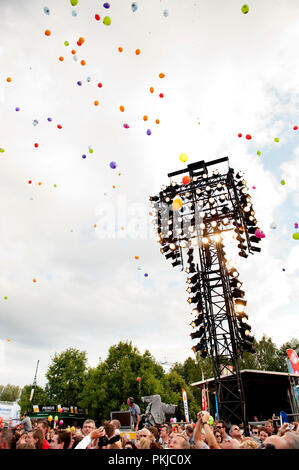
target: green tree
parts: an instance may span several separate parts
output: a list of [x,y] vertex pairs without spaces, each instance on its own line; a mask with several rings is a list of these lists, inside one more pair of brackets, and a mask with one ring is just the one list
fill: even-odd
[[38,386],[35,387],[32,402],[29,401],[30,396],[32,388],[32,385],[25,385],[22,390],[21,396],[20,397],[19,402],[18,402],[21,408],[21,415],[23,415],[25,411],[30,411],[32,410],[32,406],[33,404],[40,405],[40,406],[52,404],[52,402],[47,394],[43,388]]
[[2,385],[0,385],[0,400],[3,401],[8,401],[12,402],[16,401],[19,397],[21,392],[21,387],[9,384],[8,384],[4,386]]
[[86,363],[87,363],[86,353],[73,348],[70,348],[59,354],[55,354],[50,365],[49,366],[46,375],[48,382],[46,386],[46,392],[51,400],[52,400],[57,404],[65,405],[63,406],[77,405],[87,371]]
[[163,387],[161,394],[161,398],[163,402],[172,404],[177,405],[176,416],[178,420],[185,420],[185,416],[183,400],[182,395],[182,388],[186,389],[187,398],[188,402],[189,418],[194,420],[196,419],[196,415],[200,408],[198,400],[196,400],[195,395],[196,390],[189,386],[185,381],[181,374],[180,374],[175,370],[173,370],[164,376],[162,383]]

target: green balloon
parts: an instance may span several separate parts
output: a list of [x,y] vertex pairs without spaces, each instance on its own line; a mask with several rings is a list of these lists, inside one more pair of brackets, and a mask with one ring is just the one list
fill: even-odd
[[54,184],[55,189],[57,186],[57,184]]
[[105,25],[110,25],[111,23],[111,18],[109,16],[105,16],[107,17],[104,17],[103,22]]
[[4,149],[2,148],[0,148],[0,152],[3,153],[4,151]]
[[69,46],[69,42],[67,41],[65,41],[64,44],[65,46]]
[[299,240],[299,232],[298,234],[297,232],[293,234],[293,239],[298,240]]
[[241,10],[243,14],[247,14],[249,11],[249,6],[246,4],[244,4],[241,9]]
[[285,185],[285,181],[283,180],[281,180],[281,185]]
[[[4,296],[4,299],[7,300],[9,298],[6,296]],[[298,233],[298,235],[299,235],[299,234]]]
[[76,6],[77,5],[79,0],[70,0],[70,2],[72,6]]
[[274,140],[275,142],[279,142],[279,138],[275,138]]
[[257,153],[257,155],[261,156],[259,155],[261,155],[261,151],[258,150]]
[[89,153],[93,154],[91,153],[93,153],[93,149],[90,148],[89,151]]

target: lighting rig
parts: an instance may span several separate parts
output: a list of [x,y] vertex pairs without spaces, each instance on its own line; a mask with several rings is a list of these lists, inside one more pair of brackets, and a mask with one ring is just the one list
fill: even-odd
[[[235,173],[229,166],[228,157],[206,162],[202,161],[189,165],[184,169],[168,174],[170,181],[169,186],[163,186],[159,194],[150,198],[157,240],[161,246],[160,251],[171,262],[173,267],[180,266],[187,274],[187,284],[188,302],[192,308],[192,320],[190,325],[196,330],[189,335],[199,342],[191,349],[203,357],[211,356],[218,400],[220,417],[224,420],[247,424],[247,417],[239,361],[244,351],[254,352],[253,343],[246,307],[245,293],[239,280],[239,274],[226,257],[225,245],[229,239],[237,244],[239,257],[247,258],[249,253],[260,252],[257,222],[244,176],[241,172]],[[208,167],[225,164],[225,170],[208,172]],[[174,182],[172,178],[184,174],[181,183]]]

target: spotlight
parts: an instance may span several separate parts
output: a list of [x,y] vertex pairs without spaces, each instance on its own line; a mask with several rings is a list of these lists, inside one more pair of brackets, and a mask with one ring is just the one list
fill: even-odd
[[259,243],[260,241],[261,240],[257,237],[253,235],[248,239],[254,243]]
[[190,265],[190,266],[185,269],[185,271],[188,275],[190,273],[195,273],[196,271],[195,265],[193,264]]
[[208,244],[209,243],[209,239],[207,237],[203,237],[202,240],[203,244]]
[[181,261],[179,260],[174,261],[176,262],[171,263],[173,267],[175,267],[181,264]]
[[201,338],[202,334],[203,335],[205,328],[203,324],[199,329],[199,330],[195,332],[190,334],[191,339]]
[[161,254],[163,254],[167,253],[167,250],[168,252],[170,248],[168,247],[170,246],[166,246],[160,249]]
[[249,249],[252,251],[257,252],[261,252],[261,248],[259,247],[253,247],[253,246]]
[[245,251],[241,251],[237,254],[240,254],[238,255],[244,258],[247,258],[248,256]]
[[195,284],[199,279],[199,278],[198,274],[193,275],[191,278],[189,278],[188,277],[186,282],[189,284]]
[[189,293],[194,293],[198,291],[198,285],[195,284],[193,287],[189,287],[185,290]]
[[243,298],[245,296],[245,292],[238,288],[234,288],[232,292],[232,296],[235,298]]
[[201,300],[201,296],[199,292],[198,294],[197,294],[193,297],[189,297],[187,300],[188,303],[196,303]]
[[166,260],[167,259],[173,258],[173,260],[176,256],[174,252],[171,252],[165,255]]
[[199,326],[202,323],[203,317],[201,314],[198,318],[192,321],[191,321],[190,325],[194,328]]

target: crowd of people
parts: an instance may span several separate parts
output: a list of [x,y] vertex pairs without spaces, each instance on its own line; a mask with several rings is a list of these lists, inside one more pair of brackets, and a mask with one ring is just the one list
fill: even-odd
[[5,428],[0,431],[0,449],[131,449],[135,450],[142,449],[238,449],[299,449],[299,426],[297,422],[292,423],[292,430],[287,422],[275,429],[272,420],[268,420],[263,426],[256,425],[249,428],[249,436],[245,435],[242,425],[233,424],[229,427],[222,419],[211,424],[209,412],[198,412],[196,423],[187,424],[179,423],[175,425],[163,424],[159,426],[146,426],[136,431],[136,439],[132,440],[125,434],[121,436],[121,426],[118,420],[105,421],[101,427],[97,428],[95,422],[91,419],[84,420],[83,426],[70,429],[60,429],[50,428],[48,421],[32,422],[28,416],[24,416],[23,420],[15,429]]

